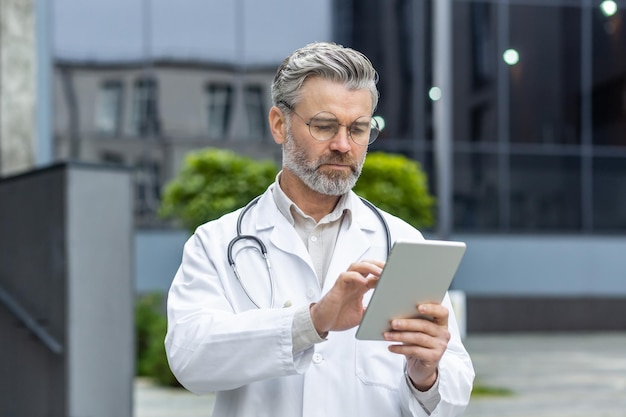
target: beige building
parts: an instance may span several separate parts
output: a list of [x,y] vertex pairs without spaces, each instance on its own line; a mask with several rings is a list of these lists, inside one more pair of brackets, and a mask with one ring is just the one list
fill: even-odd
[[276,67],[240,68],[230,65],[203,62],[155,61],[148,67],[138,62],[101,63],[70,61],[59,61],[55,64],[54,79],[54,124],[55,154],[61,159],[71,159],[85,162],[121,164],[136,169],[136,212],[138,225],[149,225],[158,222],[153,214],[158,206],[161,187],[176,175],[187,153],[200,148],[215,147],[230,149],[242,154],[279,161],[281,149],[273,144],[267,125],[267,113],[271,105],[269,88]]

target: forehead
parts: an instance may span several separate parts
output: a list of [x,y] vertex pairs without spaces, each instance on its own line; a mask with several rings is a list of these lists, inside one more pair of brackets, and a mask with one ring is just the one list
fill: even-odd
[[349,89],[342,83],[328,80],[317,77],[309,77],[303,84],[299,93],[299,100],[298,104],[299,111],[307,112],[307,115],[311,116],[322,111],[333,112],[340,120],[346,118],[352,120],[360,116],[367,115],[371,115],[373,106],[371,94],[368,89],[359,89],[355,90]]

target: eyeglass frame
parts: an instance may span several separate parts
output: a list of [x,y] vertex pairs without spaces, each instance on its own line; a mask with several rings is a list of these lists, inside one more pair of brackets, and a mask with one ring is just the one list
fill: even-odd
[[[328,142],[339,133],[339,128],[335,134],[327,139],[318,139],[311,131],[311,123],[319,114],[326,113],[333,115],[336,121],[338,126],[342,126],[346,127],[348,135],[353,142],[359,146],[367,146],[373,143],[378,137],[380,130],[378,123],[374,117],[364,115],[360,116],[348,125],[339,123],[337,116],[333,113],[329,111],[320,111],[310,118],[308,122],[298,113],[296,112],[294,107],[283,100],[282,100],[277,103],[284,105],[287,109],[295,114],[309,129],[309,133],[313,139],[319,142]],[[363,144],[356,141],[352,136],[351,127],[362,117],[370,117],[370,138],[367,143]],[[373,139],[371,138],[373,129],[375,128],[376,134]],[[372,127],[372,120],[376,124]]]

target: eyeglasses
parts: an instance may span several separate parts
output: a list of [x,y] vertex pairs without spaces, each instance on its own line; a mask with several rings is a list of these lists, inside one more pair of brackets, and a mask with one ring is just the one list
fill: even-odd
[[320,141],[328,141],[337,135],[340,126],[345,126],[352,141],[358,145],[362,146],[366,146],[374,142],[378,136],[380,131],[377,120],[369,116],[362,116],[358,118],[349,125],[340,124],[336,116],[332,113],[327,111],[323,111],[316,114],[307,122],[304,118],[297,113],[293,107],[284,101],[280,102],[302,120],[309,128],[309,132],[314,139]]

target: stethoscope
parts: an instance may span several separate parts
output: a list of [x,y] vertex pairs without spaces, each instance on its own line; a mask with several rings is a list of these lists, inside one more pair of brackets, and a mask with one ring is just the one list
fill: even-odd
[[[233,255],[233,248],[236,243],[243,240],[252,240],[258,247],[252,247],[259,252],[265,261],[268,272],[270,284],[270,308],[274,308],[275,296],[275,283],[270,262],[268,257],[266,245],[257,237],[253,235],[246,235],[242,234],[242,222],[245,215],[254,205],[256,205],[261,196],[258,196],[247,204],[241,212],[238,217],[236,226],[237,236],[232,239],[228,245],[227,252],[228,261],[237,279],[249,300],[258,308],[262,308],[254,299],[249,292],[237,269]],[[361,201],[376,214],[383,226],[385,231],[387,247],[387,255],[389,255],[391,248],[391,236],[389,227],[381,212],[371,203],[360,196]]]

